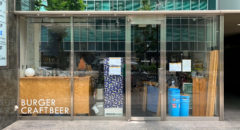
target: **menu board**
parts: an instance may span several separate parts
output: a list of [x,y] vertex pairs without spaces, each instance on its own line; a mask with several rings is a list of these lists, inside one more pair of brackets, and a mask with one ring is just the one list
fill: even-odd
[[0,66],[7,66],[7,27],[6,22],[7,24],[6,17],[6,1],[8,0],[0,0]]

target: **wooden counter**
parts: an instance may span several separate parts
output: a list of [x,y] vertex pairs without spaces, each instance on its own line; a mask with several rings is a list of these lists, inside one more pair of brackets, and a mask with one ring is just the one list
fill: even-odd
[[[70,110],[63,114],[70,114],[71,112],[71,90],[70,81],[71,81],[70,77],[23,77],[25,78],[20,78],[19,93],[19,103],[20,107],[19,112],[21,114],[31,114],[35,115],[40,114],[57,114],[55,113],[51,113],[49,109],[45,112],[44,112],[44,108],[39,108],[42,107],[54,107],[52,108],[60,107],[64,109],[62,110],[68,109]],[[90,96],[90,76],[87,76],[83,77],[74,77],[74,115],[79,114],[89,114],[90,112],[90,102],[89,104]],[[40,105],[44,103],[44,100],[45,101],[54,100],[54,104],[47,104],[47,102],[45,102],[46,106]],[[38,110],[42,109],[43,111],[33,112],[34,108]],[[32,107],[32,113],[28,113],[28,109],[31,109]],[[34,106],[34,101],[32,100],[35,100],[35,104]],[[38,102],[36,104],[36,101],[40,101]],[[61,108],[56,108],[59,109]]]

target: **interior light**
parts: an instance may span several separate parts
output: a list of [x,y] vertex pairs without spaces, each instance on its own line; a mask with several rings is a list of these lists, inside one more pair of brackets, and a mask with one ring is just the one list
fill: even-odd
[[240,26],[240,24],[237,24],[237,26]]

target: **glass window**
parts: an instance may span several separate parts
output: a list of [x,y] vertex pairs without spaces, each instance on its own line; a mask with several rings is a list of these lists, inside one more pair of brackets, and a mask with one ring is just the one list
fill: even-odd
[[80,27],[78,26],[79,27],[75,27],[73,28],[74,34],[74,42],[80,42]]
[[87,51],[87,47],[88,47],[86,42],[80,42],[80,50],[83,51]]
[[106,51],[110,51],[110,43],[108,42],[104,42],[103,45],[103,50]]
[[102,51],[102,42],[97,42],[96,44],[96,48],[98,51]]
[[200,10],[207,10],[207,4],[208,6],[207,0],[201,0],[200,3]]
[[191,10],[199,10],[199,2],[198,4],[199,0],[191,0]]
[[118,34],[117,30],[112,30],[111,33],[111,41],[117,41],[118,39]]
[[[71,37],[70,27],[67,27],[66,30],[66,35],[68,36],[64,37],[64,41],[66,42],[70,42],[71,41],[70,37],[71,39],[70,35]],[[51,32],[50,31],[50,33],[51,33]]]
[[172,25],[168,25],[167,28],[167,42],[172,42],[172,34],[173,36],[172,31]]
[[[150,3],[151,10],[215,10],[216,8],[216,0],[149,0],[149,5]],[[79,5],[78,7],[84,6],[83,10],[88,11],[95,11],[93,10],[100,11],[129,11],[133,10],[135,11],[139,11],[142,5],[142,0],[84,0],[84,5]],[[16,0],[16,10],[27,11],[53,11],[74,10],[70,8],[72,7],[67,7],[70,5],[61,6],[67,3],[60,3],[62,2],[55,3],[53,7],[49,6],[48,5],[44,0],[41,4],[46,6],[36,6],[34,0]],[[76,10],[81,10],[80,8]]]
[[175,0],[175,10],[182,10],[182,0]]
[[133,5],[132,0],[126,0],[126,10],[128,11],[132,11],[133,9]]
[[175,42],[180,41],[181,38],[180,33],[180,25],[173,25],[173,41]]
[[94,2],[95,1],[88,1],[87,4],[87,10],[89,11],[94,10],[95,5]]
[[103,11],[109,11],[110,9],[110,2],[108,1],[103,1]]
[[189,28],[189,40],[192,42],[197,41],[197,26],[195,25],[190,25]]
[[118,0],[118,11],[124,11],[125,9],[125,1],[123,0]]
[[91,51],[95,51],[96,45],[94,42],[89,42],[88,45],[88,50]]
[[208,0],[208,10],[216,10],[216,0]]
[[[113,17],[88,17],[88,25],[86,29],[88,33],[88,41],[80,43],[81,47],[81,51],[75,51],[74,56],[74,76],[80,81],[76,84],[80,87],[75,90],[84,93],[84,96],[78,94],[76,104],[74,107],[75,116],[89,116],[116,117],[116,116],[120,117],[125,115],[125,106],[124,102],[125,96],[125,84],[123,79],[125,79],[124,75],[125,71],[124,69],[125,49],[124,47],[125,41],[125,37],[123,37],[124,41],[122,44],[123,46],[119,46],[118,38],[118,34],[120,23],[119,21],[125,21],[125,18]],[[120,67],[120,74],[114,75],[111,74],[112,70],[111,70],[114,66],[110,65],[110,60],[115,58],[120,59],[121,61],[121,65],[116,67]],[[90,38],[92,32],[96,33],[96,41],[94,41],[94,38]],[[74,26],[77,26],[79,23],[75,21]],[[73,18],[78,21],[83,18],[79,18]],[[91,23],[97,23],[95,24],[89,24]],[[94,20],[95,22],[91,21]]]
[[134,11],[138,11],[140,9],[141,1],[139,0],[134,0],[133,3],[133,7]]
[[103,41],[109,42],[111,37],[111,36],[110,33],[111,35],[110,31],[106,30],[104,30],[103,33]]
[[44,42],[48,42],[48,28],[46,26],[42,26],[41,30],[42,34],[41,33],[42,37],[41,35],[41,41]]
[[[219,82],[218,78],[219,78],[218,72],[219,70],[219,48],[211,43],[217,43],[211,39],[219,37],[214,34],[219,31],[215,29],[218,25],[212,23],[218,18],[214,17],[170,17],[167,19],[173,19],[173,22],[169,22],[172,20],[167,20],[167,28],[172,26],[173,27],[172,34],[173,39],[173,43],[169,40],[167,43],[167,51],[166,55],[167,59],[167,71],[166,75],[167,85],[167,99],[168,116],[172,117],[205,116],[218,116],[218,109],[216,100],[220,97],[216,95],[219,88],[217,85]],[[171,35],[171,30],[167,29],[167,35]],[[182,23],[177,24],[179,20]],[[179,35],[179,26],[181,31]],[[213,98],[215,101],[210,102]],[[208,38],[205,37],[209,34]],[[211,81],[214,85],[210,84]]]
[[111,9],[111,11],[117,11],[118,10],[118,6],[116,5],[118,5],[117,1],[110,1]]
[[96,35],[95,33],[96,31],[94,27],[96,26],[88,26],[88,41],[93,42],[96,40]]
[[118,51],[118,46],[117,42],[111,42],[111,51]]
[[182,25],[181,28],[181,41],[184,42],[189,41],[188,32],[188,25]]
[[190,0],[183,0],[183,10],[190,10]]
[[86,42],[88,37],[88,31],[87,26],[80,26],[80,41],[82,42]]
[[166,8],[165,9],[166,5],[166,1],[164,0],[158,0],[156,6],[156,10],[165,10]]
[[102,10],[102,1],[95,1],[95,10],[98,11]]
[[74,49],[75,51],[79,51],[80,49],[79,42],[74,42]]
[[166,6],[166,10],[174,10],[174,2],[173,1],[175,0],[167,0]]
[[71,98],[70,94],[71,90],[70,81],[70,70],[69,72],[70,64],[70,43],[67,37],[71,36],[69,29],[70,27],[70,18],[21,18],[20,26],[19,26],[22,34],[27,34],[20,36],[20,66],[19,93],[19,115],[22,116],[70,116],[71,112]]

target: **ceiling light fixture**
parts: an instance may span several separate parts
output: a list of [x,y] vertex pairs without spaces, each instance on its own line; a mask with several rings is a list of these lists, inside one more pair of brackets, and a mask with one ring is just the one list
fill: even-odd
[[240,24],[237,24],[237,26],[240,26]]

